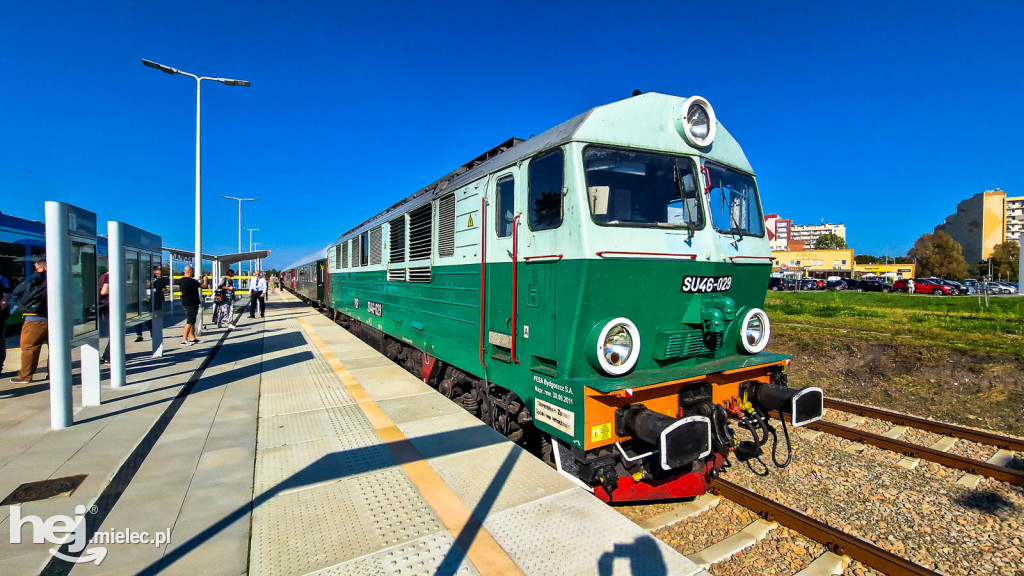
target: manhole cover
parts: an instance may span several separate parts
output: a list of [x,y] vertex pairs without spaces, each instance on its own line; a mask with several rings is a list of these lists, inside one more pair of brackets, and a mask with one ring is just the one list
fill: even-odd
[[43,500],[59,496],[70,496],[82,483],[87,475],[78,475],[21,484],[8,496],[1,502],[0,506],[7,505],[15,505],[33,501]]

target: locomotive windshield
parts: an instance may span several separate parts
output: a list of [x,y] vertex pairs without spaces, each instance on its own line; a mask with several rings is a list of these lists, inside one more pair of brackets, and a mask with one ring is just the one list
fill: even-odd
[[715,229],[723,233],[756,236],[763,236],[764,230],[758,194],[754,180],[750,176],[715,165],[709,162],[706,166],[710,180],[708,199],[712,223]]
[[592,147],[583,152],[590,210],[595,223],[605,225],[655,227],[677,227],[695,229],[703,228],[705,220],[699,196],[698,183],[694,163],[688,158]]

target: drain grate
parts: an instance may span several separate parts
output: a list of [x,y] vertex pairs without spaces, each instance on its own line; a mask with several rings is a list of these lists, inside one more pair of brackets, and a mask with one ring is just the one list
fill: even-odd
[[70,496],[83,482],[87,475],[77,475],[21,484],[1,502],[0,506],[9,505],[16,505],[28,502],[43,500],[59,496]]

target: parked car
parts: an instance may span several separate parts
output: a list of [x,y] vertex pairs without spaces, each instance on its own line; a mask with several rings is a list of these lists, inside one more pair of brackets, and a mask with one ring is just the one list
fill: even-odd
[[[939,295],[953,295],[953,288],[924,278],[914,279],[915,289],[915,293]],[[893,285],[892,290],[898,292],[908,292],[908,279],[899,279]]]
[[768,286],[768,290],[777,291],[792,290],[796,289],[795,283],[791,280],[785,278],[775,277],[769,278]]
[[892,291],[892,285],[876,280],[861,280],[857,282],[857,286],[856,290],[862,292],[888,292]]
[[954,295],[964,295],[970,293],[970,290],[968,286],[959,283],[955,281],[934,277],[929,277],[924,279],[934,283],[941,284],[950,287]]
[[1004,289],[1003,293],[1012,294],[1017,294],[1019,291],[1018,286],[1014,284],[1009,282],[998,281],[994,281],[989,284],[995,284],[1000,287]]
[[832,281],[827,281],[826,284],[827,289],[834,290],[847,290],[848,286],[847,282],[843,280],[834,280]]
[[803,278],[799,280],[798,287],[799,290],[826,290],[826,284],[824,281],[812,278]]

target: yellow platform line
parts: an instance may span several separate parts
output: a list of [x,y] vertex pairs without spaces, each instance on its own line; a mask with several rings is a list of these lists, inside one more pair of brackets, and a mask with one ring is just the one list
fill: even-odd
[[370,397],[365,390],[316,334],[315,329],[298,315],[295,309],[289,308],[313,344],[320,352],[353,399],[374,427],[378,436],[385,444],[455,541],[468,529],[476,534],[465,553],[479,572],[484,575],[515,575],[523,573],[506,552],[466,506],[429,465],[415,447],[394,423]]

